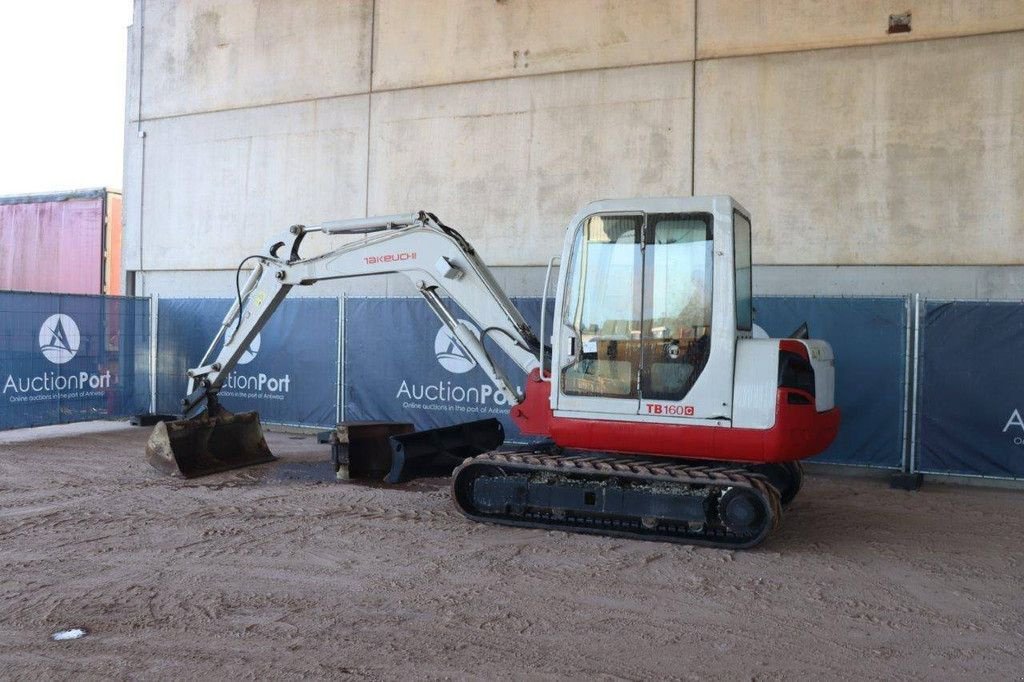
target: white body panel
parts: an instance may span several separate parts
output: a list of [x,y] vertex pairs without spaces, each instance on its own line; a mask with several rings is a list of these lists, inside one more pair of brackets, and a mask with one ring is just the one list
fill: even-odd
[[737,343],[734,397],[733,426],[743,428],[766,429],[770,428],[775,424],[778,386],[779,348],[778,339],[740,339]]
[[822,412],[833,409],[835,405],[835,365],[833,351],[829,343],[823,340],[813,339],[801,341],[807,347],[815,378],[816,410]]

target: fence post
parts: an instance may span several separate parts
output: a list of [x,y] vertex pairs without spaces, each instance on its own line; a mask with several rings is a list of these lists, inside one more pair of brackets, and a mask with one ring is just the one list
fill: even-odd
[[904,389],[902,434],[903,434],[901,453],[901,469],[903,473],[910,473],[910,415],[912,408],[913,393],[912,378],[912,369],[913,357],[912,346],[914,333],[913,296],[907,295],[904,299],[906,319],[905,326]]
[[344,353],[345,339],[345,320],[346,302],[347,294],[343,293],[338,300],[339,307],[338,318],[337,364],[337,390],[336,413],[336,423],[340,423],[344,421],[345,417],[345,393],[344,388],[345,374],[344,367],[345,357]]
[[908,308],[906,346],[904,413],[903,443],[900,472],[891,478],[891,488],[908,490],[916,490],[920,488],[923,478],[917,470],[916,457],[919,349],[920,345],[920,295],[916,293],[913,295],[912,314],[909,296],[906,300]]
[[149,411],[152,415],[156,413],[157,387],[157,359],[158,351],[157,347],[159,327],[159,295],[154,293],[150,295],[150,351],[149,355],[150,383],[150,398]]
[[917,426],[919,374],[920,336],[920,319],[921,301],[920,294],[914,293],[914,335],[913,368],[912,374],[913,398],[911,416],[911,438],[909,456],[909,469],[910,473],[916,473],[919,468],[917,460]]

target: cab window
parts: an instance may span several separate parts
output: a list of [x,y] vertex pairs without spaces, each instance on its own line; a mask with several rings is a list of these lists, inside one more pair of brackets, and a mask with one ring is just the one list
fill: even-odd
[[737,329],[743,331],[750,331],[752,327],[752,268],[751,245],[751,225],[749,219],[740,212],[734,211],[733,228],[735,256],[735,271],[736,313]]
[[643,215],[596,215],[587,218],[575,241],[571,260],[565,322],[576,330],[577,337],[573,342],[576,361],[563,370],[561,382],[563,392],[569,395],[617,397],[636,397],[636,372],[639,366],[639,354],[631,348],[640,341],[640,294],[638,285],[642,269],[640,236],[643,223]]
[[711,215],[706,214],[650,214],[647,218],[645,241],[644,358],[641,387],[644,399],[679,400],[684,397],[703,369],[709,354],[712,312],[713,240]]

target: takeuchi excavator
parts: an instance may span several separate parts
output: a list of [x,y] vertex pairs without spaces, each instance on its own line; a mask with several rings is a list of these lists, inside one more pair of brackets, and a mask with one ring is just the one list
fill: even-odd
[[[151,463],[167,471],[215,471],[272,460],[256,413],[231,414],[220,405],[217,393],[237,361],[292,288],[334,279],[400,273],[409,278],[431,309],[509,402],[512,418],[523,434],[547,439],[520,448],[446,449],[470,454],[451,472],[453,501],[465,516],[476,521],[733,548],[755,547],[780,523],[781,507],[796,495],[802,480],[801,460],[823,451],[836,436],[840,414],[834,403],[834,359],[830,345],[803,332],[784,339],[768,339],[752,320],[751,215],[729,196],[604,200],[590,203],[572,218],[565,235],[554,294],[554,328],[535,334],[501,288],[471,243],[429,211],[294,226],[272,238],[252,260],[256,263],[199,366],[188,370],[189,386],[181,420],[158,423],[146,449]],[[340,247],[312,258],[299,255],[303,239],[313,232],[350,237]],[[495,347],[509,356],[528,376],[521,394],[490,356]],[[457,303],[480,332],[452,312],[451,302]],[[552,257],[544,286],[544,309],[555,261]]]

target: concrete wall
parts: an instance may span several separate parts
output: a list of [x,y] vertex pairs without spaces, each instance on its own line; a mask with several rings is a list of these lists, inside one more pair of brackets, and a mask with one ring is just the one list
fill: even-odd
[[1018,248],[1024,237],[1024,31],[976,37],[701,61],[697,68],[696,193],[735,193],[756,219],[754,250],[759,262],[769,264],[1018,264],[1023,256]]
[[[144,181],[142,269],[212,269],[234,264],[260,247],[270,234],[297,222],[362,216],[365,208],[367,117],[367,95],[354,96],[265,106],[151,120],[146,123],[146,167],[159,169],[159,173],[146,173]],[[181,248],[183,237],[197,248]]]
[[[548,257],[558,250],[566,222],[578,206],[597,197],[730,192],[754,212],[755,289],[762,293],[920,293],[946,296],[1016,298],[1024,275],[1024,252],[1016,248],[1024,228],[1024,0],[865,0],[349,0],[345,1],[136,0],[129,55],[125,188],[125,261],[140,293],[228,295],[233,287],[231,270],[273,231],[294,223],[428,208],[471,238],[512,295],[537,294]],[[400,277],[312,288],[306,294],[408,295],[411,291]],[[911,32],[888,34],[889,16],[910,11]]]
[[136,18],[142,17],[145,35],[143,48],[142,115],[146,119],[363,93],[369,89],[370,36],[373,12],[372,1],[281,0],[268,2],[212,0],[147,0],[136,4]]
[[560,250],[567,221],[591,197],[690,194],[690,134],[692,71],[687,63],[597,70],[395,91],[373,96],[370,162],[369,214],[388,214],[398,207],[429,207],[475,242],[490,265],[542,264]]
[[[1024,4],[1019,0],[820,0],[700,0],[697,16],[698,34],[698,57],[702,59],[878,44],[889,44],[1020,30],[1024,29]],[[889,33],[889,15],[911,14],[911,32]]]
[[375,27],[374,91],[561,72],[620,67],[630,65],[693,61],[694,55],[694,0],[534,0],[378,0]]

